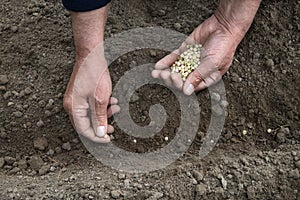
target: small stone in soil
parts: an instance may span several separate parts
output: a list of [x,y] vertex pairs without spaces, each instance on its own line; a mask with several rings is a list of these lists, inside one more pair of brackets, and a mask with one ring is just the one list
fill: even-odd
[[194,178],[192,178],[192,183],[193,185],[197,185],[198,183],[196,179]]
[[61,153],[62,150],[61,147],[56,147],[55,150],[56,153]]
[[18,118],[22,117],[23,115],[23,113],[19,111],[15,111],[17,112],[13,112],[13,115]]
[[52,172],[54,172],[56,169],[56,167],[52,166],[51,166],[49,170]]
[[196,170],[193,170],[192,175],[193,173],[194,178],[199,182],[203,180],[203,173]]
[[0,169],[5,165],[5,161],[4,158],[0,158]]
[[158,15],[161,16],[165,16],[166,15],[166,11],[162,9],[158,11]]
[[222,100],[220,103],[220,105],[224,108],[228,107],[229,104],[226,100]]
[[274,65],[274,61],[271,59],[267,59],[265,63],[267,67],[273,67]]
[[38,173],[40,174],[38,175],[44,175],[48,172],[50,168],[49,165],[45,165],[40,168]]
[[224,188],[225,191],[227,188],[227,181],[226,180],[222,175],[220,179],[223,189]]
[[62,149],[69,151],[71,150],[71,146],[69,142],[66,143],[65,142],[62,146]]
[[217,93],[212,93],[211,95],[211,99],[216,102],[219,102],[221,100],[221,96]]
[[157,55],[155,51],[154,50],[150,50],[150,53],[151,57],[156,57]]
[[[295,166],[300,169],[300,160],[295,163]],[[1,166],[1,165],[0,165]],[[0,168],[1,168],[1,167]]]
[[226,138],[224,139],[228,140],[232,138],[232,134],[233,133],[229,132],[223,136]]
[[16,167],[15,167],[7,173],[10,175],[11,175],[15,174],[20,171],[20,168]]
[[18,163],[18,167],[23,170],[24,170],[28,167],[27,162],[24,158],[22,161],[21,159]]
[[127,188],[128,188],[130,184],[130,180],[129,179],[125,179],[124,182],[124,187]]
[[18,27],[16,26],[11,26],[11,28],[10,28],[13,33],[16,33],[18,31]]
[[30,87],[27,87],[24,89],[24,93],[27,94],[27,95],[32,93],[32,91]]
[[181,28],[181,24],[180,23],[176,23],[175,22],[174,27],[176,30],[180,30]]
[[206,192],[206,186],[204,184],[201,184],[197,185],[195,190],[196,192],[197,197],[199,198],[199,196],[201,196],[205,194]]
[[46,109],[45,114],[47,117],[51,116],[51,111],[47,110]]
[[44,125],[44,123],[41,119],[37,122],[37,126],[40,127]]
[[29,159],[29,164],[32,170],[38,171],[43,165],[43,160],[38,156],[32,156],[30,160]]
[[79,142],[80,141],[76,138],[75,138],[71,141],[75,144],[78,144]]
[[276,135],[276,138],[277,142],[282,143],[284,143],[286,139],[285,132],[281,130],[280,129]]
[[55,150],[50,149],[46,154],[49,156],[53,156],[55,152],[53,151]]
[[35,140],[34,141],[34,148],[38,149],[39,150],[44,151],[48,146],[48,142],[46,138],[44,137],[42,138],[38,138]]
[[121,195],[121,191],[119,190],[115,190],[111,191],[111,197],[115,199],[119,198]]
[[118,178],[122,180],[123,179],[125,179],[126,175],[124,174],[120,174],[119,173]]
[[146,199],[152,200],[156,200],[159,199],[163,197],[163,193],[159,192],[152,192],[152,196]]
[[1,131],[0,134],[0,138],[2,139],[6,139],[7,138],[7,134],[3,131]]
[[9,82],[7,75],[0,75],[0,84],[4,85],[5,84]]
[[139,96],[135,93],[133,93],[131,97],[131,101],[134,102],[138,101],[139,100]]
[[299,170],[297,169],[293,169],[295,170],[291,170],[288,174],[288,176],[289,178],[298,179],[300,178]]
[[9,165],[13,165],[14,162],[16,162],[16,159],[12,157],[8,156],[5,156],[4,158],[5,162]]
[[133,68],[137,66],[137,62],[133,60],[130,64],[130,66],[129,64],[130,68]]
[[7,91],[3,96],[4,99],[9,99],[7,98],[11,97],[12,93],[9,91]]
[[4,86],[0,86],[0,91],[6,91],[6,87]]
[[221,116],[223,114],[223,110],[220,105],[217,104],[213,106],[212,107],[213,114],[215,114],[217,116]]

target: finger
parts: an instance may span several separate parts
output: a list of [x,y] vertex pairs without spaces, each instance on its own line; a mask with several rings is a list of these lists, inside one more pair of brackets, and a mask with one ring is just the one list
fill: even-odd
[[119,112],[120,112],[120,106],[116,105],[111,105],[107,110],[107,114],[108,118],[112,117],[113,115]]
[[232,60],[230,63],[220,69],[219,70],[222,77],[228,70],[232,64]]
[[188,96],[195,92],[195,89],[203,79],[202,76],[198,70],[197,69],[195,70],[189,75],[187,80],[185,82],[183,88],[183,93]]
[[94,129],[93,129],[90,127],[82,133],[80,134],[82,135],[88,139],[94,142],[99,143],[108,143],[110,142],[110,138],[106,133],[103,137],[99,137],[95,135]]
[[111,97],[110,100],[109,104],[112,105],[114,105],[118,104],[118,99],[114,97]]
[[161,79],[163,79],[166,85],[171,86],[172,84],[171,76],[171,72],[167,70],[163,70],[160,74]]
[[220,74],[218,69],[216,65],[212,62],[209,55],[205,54],[204,55],[203,57],[202,57],[200,65],[189,75],[183,87],[183,90],[184,94],[188,95],[188,96],[192,94],[195,90],[195,88],[201,83],[199,82],[205,81],[207,85],[208,84],[206,80],[208,77],[215,73]]
[[91,126],[90,124],[90,120],[88,116],[88,109],[85,109],[87,108],[83,106],[81,109],[77,109],[75,110],[73,115],[70,115],[70,119],[71,117],[74,124],[75,130],[76,128],[77,133],[94,142],[99,143],[106,143],[110,142],[110,138],[104,135],[102,138],[97,137],[94,130]]
[[107,122],[108,118],[107,111],[108,105],[110,101],[111,89],[111,82],[108,71],[106,71],[104,75],[100,78],[98,83],[97,86],[96,93],[94,94],[95,98],[95,109],[96,119],[98,123],[96,134],[99,137],[103,137],[107,132]]
[[200,82],[198,86],[195,89],[195,91],[199,91],[209,87],[215,84],[220,81],[222,76],[221,72],[218,71],[213,73],[208,77],[204,80]]
[[173,84],[177,89],[182,90],[183,82],[183,81],[179,74],[177,73],[171,73],[171,79]]
[[112,134],[114,131],[114,127],[112,125],[108,125],[107,129],[107,133],[110,134]]
[[170,54],[166,56],[162,59],[157,62],[154,68],[157,70],[161,70],[169,68],[178,58],[178,57],[180,54],[180,50],[178,49],[174,51]]
[[103,137],[106,134],[107,130],[107,124],[108,114],[107,112],[108,100],[103,99],[101,100],[97,99],[95,103],[95,109],[96,117],[98,124],[96,135],[99,137]]
[[200,82],[200,83],[195,89],[195,91],[200,91],[205,89],[208,88],[207,83],[206,85],[205,81],[204,81]]
[[162,70],[153,70],[151,73],[152,77],[155,78],[160,78],[160,72],[161,74]]

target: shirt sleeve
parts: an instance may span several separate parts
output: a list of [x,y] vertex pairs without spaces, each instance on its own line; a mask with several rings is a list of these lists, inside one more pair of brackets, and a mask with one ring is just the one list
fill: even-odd
[[65,8],[68,10],[76,12],[82,12],[94,10],[99,8],[103,7],[108,4],[111,0],[62,0],[62,2]]

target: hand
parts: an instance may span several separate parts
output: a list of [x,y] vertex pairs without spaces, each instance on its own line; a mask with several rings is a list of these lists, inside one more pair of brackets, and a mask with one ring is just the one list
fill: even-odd
[[106,143],[110,141],[110,137],[106,134],[114,132],[113,126],[107,124],[107,118],[120,110],[120,107],[116,105],[118,101],[114,98],[110,98],[112,89],[110,76],[109,73],[104,55],[104,48],[103,44],[104,38],[104,31],[109,5],[92,11],[82,12],[71,12],[73,33],[76,50],[76,62],[65,95],[64,102],[64,106],[69,115],[69,116],[74,127],[78,133],[95,142]]
[[[251,24],[259,5],[260,1],[254,0],[251,1],[247,0],[232,0],[234,1],[222,0],[215,14],[213,15],[196,28],[193,32],[182,45],[181,47],[165,57],[155,65],[155,70],[151,71],[154,78],[160,78],[164,80],[166,84],[174,86],[180,90],[183,90],[184,94],[191,95],[194,91],[198,91],[210,86],[220,80],[222,76],[226,73],[232,63],[233,57],[237,47],[249,28]],[[189,75],[186,81],[184,83],[179,74],[171,73],[169,67],[176,61],[178,57],[186,48],[187,44],[195,44],[193,43],[203,44],[203,51],[201,54],[201,62],[197,69]],[[244,12],[243,10],[248,10]]]
[[91,51],[85,59],[77,61],[66,91],[64,101],[64,106],[69,115],[69,116],[74,127],[78,133],[95,142],[104,143],[110,142],[110,137],[106,134],[114,132],[114,128],[107,123],[107,119],[120,110],[119,105],[115,105],[119,102],[114,97],[110,98],[112,89],[110,76],[104,54],[103,45],[98,45],[95,49]]

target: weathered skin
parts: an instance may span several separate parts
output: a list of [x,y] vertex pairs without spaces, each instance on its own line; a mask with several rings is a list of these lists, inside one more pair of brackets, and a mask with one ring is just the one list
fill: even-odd
[[[213,15],[197,27],[180,48],[164,58],[157,63],[152,73],[153,78],[162,78],[166,83],[174,86],[188,95],[205,88],[219,81],[224,73],[228,70],[232,62],[234,54],[238,45],[241,41],[248,30],[260,5],[261,0],[221,0],[217,9]],[[116,98],[110,98],[112,89],[110,76],[104,56],[103,44],[104,38],[104,31],[109,4],[103,8],[92,11],[80,13],[72,13],[72,21],[73,31],[76,49],[76,62],[65,95],[64,106],[69,114],[71,121],[73,125],[79,133],[95,142],[105,143],[110,141],[110,137],[106,134],[113,132],[113,127],[107,124],[107,118],[120,110]],[[186,44],[195,43],[202,44],[205,50],[203,59],[199,67],[190,74],[184,83],[177,73],[171,73],[169,68],[176,60],[182,49]],[[87,115],[89,110],[94,113],[96,120],[91,119]]]
[[205,50],[206,58],[202,60],[200,66],[191,74],[184,83],[177,73],[170,73],[169,68],[176,60],[181,51],[180,48],[164,58],[157,63],[152,73],[153,78],[161,78],[168,84],[173,85],[184,92],[186,95],[190,95],[195,91],[201,90],[219,81],[229,68],[232,62],[234,54],[238,45],[241,41],[251,25],[260,4],[261,0],[221,0],[217,9],[213,15],[197,27],[187,39],[183,46],[190,43],[195,43],[202,44]]

